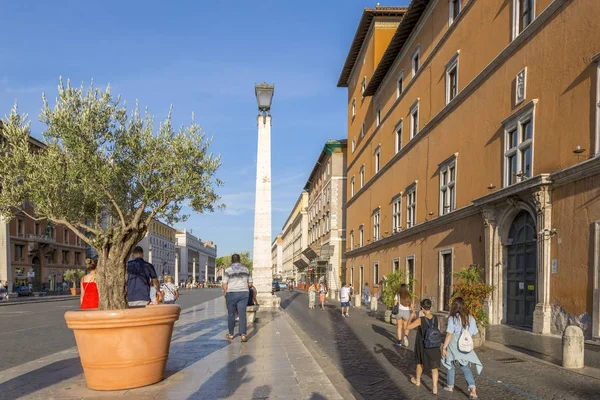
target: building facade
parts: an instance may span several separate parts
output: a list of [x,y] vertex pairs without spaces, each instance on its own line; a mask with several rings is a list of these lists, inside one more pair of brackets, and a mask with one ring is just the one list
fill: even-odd
[[407,8],[379,8],[365,10],[337,85],[348,90],[348,180],[346,211],[349,238],[346,245],[347,275],[357,289],[366,281],[380,283],[385,275],[398,268],[415,279],[414,290],[418,298],[431,298],[439,311],[447,311],[455,273],[474,264],[484,268],[483,278],[495,288],[486,305],[491,323],[526,326],[541,334],[560,333],[568,322],[581,325],[587,337],[600,337],[600,146],[600,41],[590,40],[600,29],[600,2],[559,0],[413,0]]
[[323,278],[327,280],[330,290],[339,290],[344,281],[345,265],[344,259],[346,235],[346,225],[343,207],[346,199],[346,174],[347,140],[329,140],[324,146],[305,186],[305,190],[308,194],[308,248],[303,252],[308,262],[308,276],[313,281]]
[[278,234],[272,244],[272,274],[274,279],[282,279],[283,255],[283,242],[282,235]]
[[300,282],[300,277],[298,274],[298,269],[303,260],[302,252],[307,247],[308,225],[307,211],[308,201],[308,193],[304,190],[300,195],[292,211],[284,224],[281,235],[283,248],[282,255],[282,279],[293,279]]
[[185,230],[176,232],[176,246],[179,268],[179,281],[190,283],[204,281],[216,281],[216,268],[217,246],[210,241],[204,242],[199,238],[193,235],[191,231]]
[[175,253],[176,237],[175,239],[176,230],[159,220],[153,219],[151,222],[146,235],[138,245],[144,249],[144,254],[147,261],[154,265],[156,271],[160,278],[169,275],[174,275],[175,271]]

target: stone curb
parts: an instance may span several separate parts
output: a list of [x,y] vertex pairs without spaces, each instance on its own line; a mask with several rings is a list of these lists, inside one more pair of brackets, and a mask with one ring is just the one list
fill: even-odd
[[50,296],[46,298],[42,299],[41,298],[33,300],[17,301],[0,301],[0,307],[7,306],[11,306],[29,304],[43,303],[63,301],[74,300],[79,299],[79,296],[74,296],[64,295],[66,296],[56,297]]
[[590,367],[586,367],[579,369],[566,369],[561,366],[548,361],[546,361],[512,349],[501,344],[488,340],[484,343],[483,348],[488,348],[502,352],[533,362],[541,363],[541,364],[559,369],[563,373],[568,372],[572,372],[577,374],[595,379],[600,380],[600,369]]
[[343,376],[338,370],[336,366],[325,356],[321,356],[321,351],[313,343],[312,339],[301,329],[284,309],[280,307],[280,312],[284,315],[289,324],[318,364],[321,368],[326,376],[341,396],[345,399],[350,399],[365,400],[347,380]]

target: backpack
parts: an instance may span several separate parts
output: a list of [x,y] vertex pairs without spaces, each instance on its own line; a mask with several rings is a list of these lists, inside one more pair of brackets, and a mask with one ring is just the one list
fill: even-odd
[[470,353],[473,349],[474,347],[472,337],[468,330],[463,327],[460,336],[458,340],[458,350],[463,353]]
[[424,347],[427,349],[440,348],[442,343],[442,335],[438,328],[437,319],[434,315],[432,319],[433,324],[430,324],[426,317],[424,318],[427,323],[428,327],[425,332],[424,343]]

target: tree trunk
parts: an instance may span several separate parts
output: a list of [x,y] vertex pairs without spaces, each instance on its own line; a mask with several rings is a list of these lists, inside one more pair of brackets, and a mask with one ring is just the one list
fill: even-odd
[[127,268],[127,263],[133,248],[140,240],[138,232],[127,235],[116,235],[111,243],[107,243],[99,254],[97,270],[97,279],[99,298],[99,310],[118,310],[128,308],[127,291],[127,283],[128,279]]

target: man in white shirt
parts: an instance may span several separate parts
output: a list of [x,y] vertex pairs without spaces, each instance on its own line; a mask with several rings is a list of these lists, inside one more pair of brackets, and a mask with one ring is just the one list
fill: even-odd
[[344,283],[343,286],[340,291],[341,310],[343,318],[344,317],[349,317],[350,295],[350,289],[348,283]]

